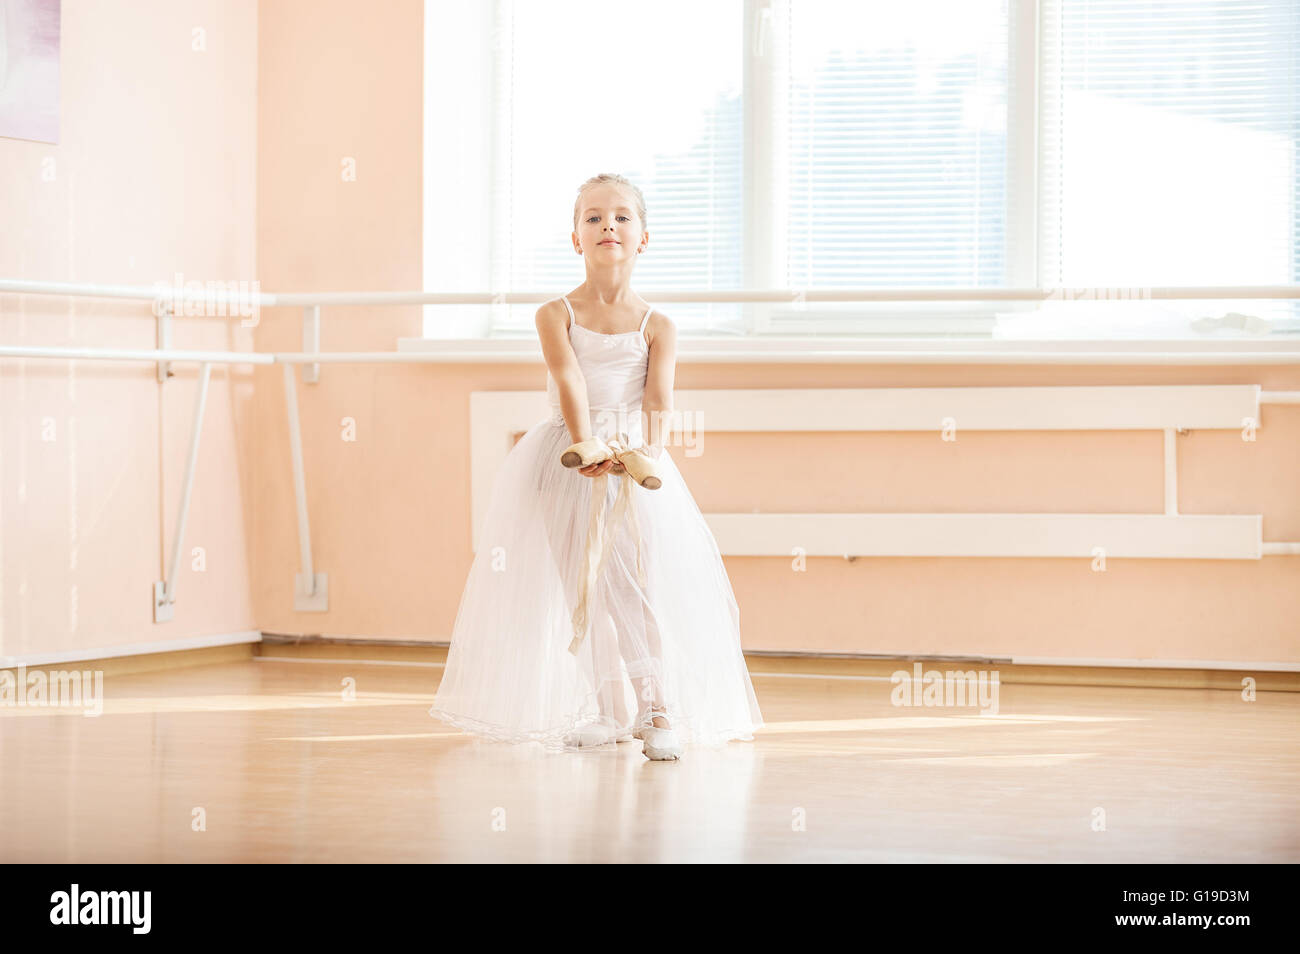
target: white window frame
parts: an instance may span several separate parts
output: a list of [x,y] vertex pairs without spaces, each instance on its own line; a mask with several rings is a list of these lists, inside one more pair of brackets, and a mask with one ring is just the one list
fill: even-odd
[[[743,268],[747,288],[770,286],[770,276],[782,273],[787,240],[788,114],[781,91],[787,88],[788,78],[783,72],[789,38],[779,26],[787,21],[792,0],[744,0],[743,92],[745,131],[743,170],[747,229]],[[1007,240],[1016,257],[1008,263],[1007,284],[1011,287],[1038,287],[1037,234],[1038,129],[1041,121],[1037,100],[1039,28],[1038,0],[1008,0],[1008,97]],[[895,314],[862,315],[854,326],[848,325],[843,311],[817,310],[817,304],[754,303],[747,309],[749,333],[757,335],[788,334],[822,337],[828,333],[861,334],[987,334],[996,322],[990,311],[1033,310],[1035,303],[928,302],[911,307],[922,314],[909,314],[904,303]]]
[[[787,241],[788,135],[789,122],[783,90],[787,88],[784,23],[793,0],[742,0],[744,137],[742,167],[745,222],[742,273],[746,288],[772,287],[772,276],[782,274]],[[991,312],[1035,311],[1039,306],[1035,301],[903,303],[883,314],[861,315],[850,325],[843,310],[817,312],[818,303],[746,303],[743,335],[733,336],[688,335],[741,353],[757,342],[773,342],[800,350],[848,345],[870,335],[887,336],[901,345],[911,335],[920,350],[931,350],[945,342],[988,341],[996,321]],[[1042,115],[1038,92],[1042,44],[1039,0],[1008,0],[1008,43],[1006,231],[1009,253],[1007,283],[1010,287],[1040,287],[1042,272],[1038,226]],[[475,352],[518,343],[513,339],[492,338],[498,305],[461,310],[449,326],[459,330],[462,337],[399,339],[399,350],[440,350],[444,341],[451,351]],[[498,129],[484,141],[490,155],[484,184],[494,197],[500,193],[489,184],[502,174]],[[494,75],[482,100],[489,116],[499,116],[495,98],[508,93]],[[488,0],[483,21],[491,32],[505,0]],[[1081,343],[1120,342],[1100,336],[1081,342],[1059,342],[1061,351],[1076,350]],[[489,73],[493,72],[492,37],[483,38]],[[446,306],[424,306],[442,316],[451,310]],[[426,120],[425,149],[432,147],[431,130]],[[426,222],[430,211],[430,190],[425,189]],[[1045,349],[1056,350],[1049,338]]]

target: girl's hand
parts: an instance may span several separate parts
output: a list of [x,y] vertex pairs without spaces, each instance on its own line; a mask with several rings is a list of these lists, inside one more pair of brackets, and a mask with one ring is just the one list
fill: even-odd
[[616,474],[620,475],[626,472],[622,464],[612,459],[608,459],[599,463],[579,468],[579,472],[585,476],[592,477],[596,477],[611,471]]

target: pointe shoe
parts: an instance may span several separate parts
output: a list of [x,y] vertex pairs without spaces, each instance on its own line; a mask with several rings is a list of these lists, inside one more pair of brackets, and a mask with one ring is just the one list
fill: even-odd
[[657,463],[651,456],[641,450],[632,450],[625,453],[619,460],[629,475],[641,486],[649,490],[659,489],[662,485],[662,481]]
[[640,725],[632,734],[643,741],[643,750],[646,757],[651,760],[678,760],[684,751],[676,732],[671,726],[667,728],[653,726],[653,718],[662,716],[667,722],[667,713],[663,711],[651,710],[644,713],[638,721]]
[[562,465],[569,468],[584,467],[607,460],[610,456],[610,448],[599,438],[594,437],[586,440],[573,444],[562,453],[561,460]]
[[[646,451],[638,449],[624,451],[618,458],[618,462],[637,483],[648,490],[659,489],[662,485],[658,464]],[[610,447],[599,438],[594,437],[587,440],[573,444],[561,454],[561,464],[567,468],[586,467],[610,459],[613,453]]]

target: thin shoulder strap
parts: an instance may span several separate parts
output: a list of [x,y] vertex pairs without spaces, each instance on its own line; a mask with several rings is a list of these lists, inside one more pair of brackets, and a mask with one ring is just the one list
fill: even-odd
[[653,305],[647,311],[638,330],[643,334],[646,328],[650,316],[653,310]]
[[572,324],[576,324],[576,318],[570,303],[567,298],[567,296],[561,296],[561,298],[569,312],[570,319]]

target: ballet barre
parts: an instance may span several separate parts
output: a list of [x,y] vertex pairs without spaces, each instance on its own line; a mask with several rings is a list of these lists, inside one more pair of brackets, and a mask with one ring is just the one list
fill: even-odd
[[[802,556],[869,557],[1021,557],[1257,560],[1265,556],[1300,555],[1300,542],[1263,541],[1261,514],[1180,514],[1177,505],[1177,436],[1195,430],[1241,431],[1247,441],[1262,427],[1261,405],[1300,403],[1300,391],[1268,391],[1249,385],[1057,386],[807,389],[678,389],[674,394],[675,416],[701,421],[700,433],[917,431],[937,434],[988,431],[1095,430],[1160,431],[1163,436],[1163,513],[705,513],[723,555],[780,557]],[[494,475],[509,452],[512,437],[545,416],[549,405],[545,391],[471,392],[471,500],[475,552]]]
[[[496,341],[491,352],[466,348],[436,351],[320,352],[320,307],[540,303],[554,297],[548,292],[390,292],[267,293],[235,287],[194,289],[185,285],[147,287],[0,279],[0,294],[94,297],[154,302],[159,349],[126,349],[0,345],[0,357],[155,362],[160,383],[173,377],[172,363],[198,363],[199,377],[185,477],[166,576],[153,584],[154,622],[170,621],[212,364],[282,365],[298,526],[301,571],[294,576],[294,610],[319,612],[328,610],[328,575],[313,565],[294,365],[302,365],[302,383],[316,383],[323,363],[542,362],[540,347],[532,340]],[[1145,425],[1165,432],[1166,514],[706,514],[723,554],[790,556],[785,541],[798,537],[813,545],[807,555],[948,556],[1080,556],[1093,534],[1116,542],[1112,556],[1253,559],[1266,555],[1300,555],[1300,543],[1261,541],[1261,515],[1180,515],[1176,513],[1176,435],[1188,427],[1240,427],[1221,415],[1251,412],[1256,423],[1261,403],[1300,403],[1300,391],[1263,391],[1255,385],[1150,389],[1174,398],[1201,391],[1204,416],[1178,416],[1170,403]],[[935,341],[931,339],[885,339],[864,347],[861,338],[824,338],[827,348],[793,351],[779,338],[747,342],[738,350],[722,339],[686,339],[679,341],[679,361],[698,362],[1136,364],[1300,365],[1300,339],[1268,343],[1237,339],[1194,341],[1139,340],[1104,349],[1089,341]],[[303,352],[238,352],[169,348],[172,319],[212,315],[175,313],[191,303],[303,308]],[[655,292],[661,302],[1033,301],[1080,297],[1069,289],[899,289],[697,290]],[[473,542],[475,550],[486,487],[508,448],[501,443],[502,426],[517,434],[547,415],[535,399],[544,392],[471,393]],[[798,415],[823,411],[828,391],[679,391],[694,411],[707,404],[713,429],[828,430],[822,422],[811,428],[796,423]],[[1013,416],[987,412],[983,428],[970,424],[970,401],[1009,399],[988,392],[1016,392],[1015,403],[1044,412],[1043,392],[1097,392],[1081,397],[1085,404],[1054,404],[1060,413],[1075,414],[1096,410],[1085,403],[1132,388],[850,389],[848,399],[906,401],[913,410],[911,426],[859,420],[850,430],[927,430],[936,427],[935,418],[917,415],[914,408],[941,392],[961,392],[963,429],[1016,429]],[[1159,287],[1136,289],[1144,299],[1300,299],[1299,285]],[[770,423],[790,399],[811,401],[778,428]],[[751,426],[765,412],[768,428]]]

